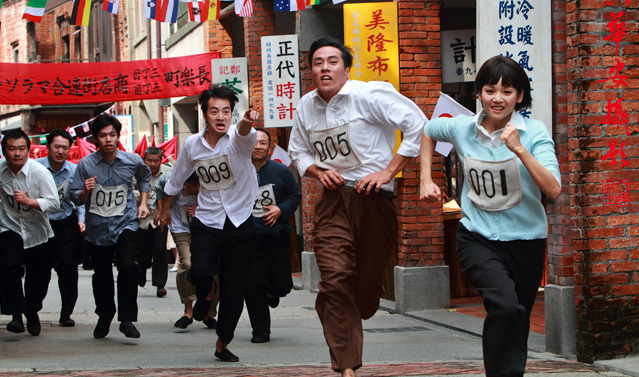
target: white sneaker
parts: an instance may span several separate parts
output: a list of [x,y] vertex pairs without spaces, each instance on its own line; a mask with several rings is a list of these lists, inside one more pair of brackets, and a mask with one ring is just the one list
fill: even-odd
[[175,266],[169,270],[171,271],[169,272],[177,272],[178,270],[177,266]]

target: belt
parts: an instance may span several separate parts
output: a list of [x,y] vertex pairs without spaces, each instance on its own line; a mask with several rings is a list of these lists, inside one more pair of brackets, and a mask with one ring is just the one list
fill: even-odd
[[[395,196],[393,192],[386,190],[380,188],[378,192],[372,191],[372,192],[377,194],[382,197],[387,199],[391,199]],[[358,182],[358,181],[349,180],[345,180],[344,187],[349,187],[355,189]]]

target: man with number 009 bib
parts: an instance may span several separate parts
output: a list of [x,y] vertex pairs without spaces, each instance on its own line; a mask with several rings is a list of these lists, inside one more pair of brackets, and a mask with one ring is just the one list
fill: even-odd
[[[137,321],[138,308],[137,303],[138,267],[136,260],[138,247],[137,234],[139,227],[139,219],[147,218],[150,214],[147,205],[147,200],[150,188],[151,171],[139,155],[118,150],[118,142],[122,125],[116,117],[106,114],[101,114],[92,121],[91,126],[92,134],[99,149],[79,161],[71,187],[71,200],[77,205],[85,204],[86,218],[85,238],[88,251],[94,264],[94,274],[92,280],[93,293],[96,304],[96,313],[99,318],[93,334],[94,338],[104,338],[109,332],[111,322],[116,312],[113,272],[112,268],[114,257],[118,271],[117,284],[117,311],[120,324],[119,329],[126,337],[139,338],[140,334],[132,322]],[[137,206],[133,191],[133,178],[136,178],[141,198],[141,205]]]
[[195,171],[200,181],[200,188],[195,216],[190,224],[191,236],[191,267],[187,279],[195,285],[197,301],[193,307],[193,319],[202,321],[208,312],[217,287],[214,283],[214,275],[219,274],[220,293],[215,357],[222,361],[236,362],[240,359],[228,350],[228,344],[232,341],[237,324],[242,313],[246,291],[246,279],[254,233],[254,227],[251,213],[258,191],[255,169],[251,162],[251,153],[256,141],[256,132],[251,125],[258,117],[258,113],[252,109],[247,111],[237,125],[231,125],[233,110],[238,98],[234,90],[227,86],[215,84],[200,94],[199,101],[207,126],[200,132],[187,138],[174,166],[173,172],[165,187],[166,196],[163,201],[160,219],[163,224],[171,224],[170,203],[182,188],[185,180]]
[[[312,43],[309,54],[313,83],[317,89],[305,95],[298,106],[289,144],[289,154],[301,174],[316,178],[324,187],[324,192],[315,209],[314,249],[321,275],[316,307],[330,351],[333,369],[345,376],[355,376],[355,370],[361,366],[363,338],[362,319],[370,318],[377,311],[383,290],[383,274],[392,253],[397,253],[397,219],[395,205],[391,199],[394,195],[394,178],[413,158],[418,156],[421,133],[427,119],[421,110],[411,101],[397,92],[390,83],[350,81],[349,76],[352,63],[352,53],[337,40],[323,37]],[[393,151],[396,130],[402,131],[404,136],[396,155]]]

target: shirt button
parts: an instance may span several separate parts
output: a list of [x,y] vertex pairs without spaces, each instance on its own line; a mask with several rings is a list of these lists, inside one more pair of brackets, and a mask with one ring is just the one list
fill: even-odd
[[497,219],[497,215],[492,216],[495,218],[493,219]]
[[495,238],[497,237],[497,234],[495,234],[491,235]]

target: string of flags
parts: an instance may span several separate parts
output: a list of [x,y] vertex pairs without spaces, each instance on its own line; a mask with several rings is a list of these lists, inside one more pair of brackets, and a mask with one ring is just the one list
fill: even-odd
[[[144,0],[144,14],[145,18],[168,23],[177,23],[179,1],[187,3],[190,22],[203,22],[211,20],[218,20],[220,16],[220,0],[206,0],[202,1],[192,0]],[[73,0],[74,4],[70,22],[75,26],[88,26],[92,2],[100,0]],[[297,11],[306,9],[306,7],[319,5],[322,0],[274,0],[274,11]],[[41,22],[44,15],[47,0],[28,0],[22,18],[37,23]],[[253,16],[253,0],[234,0],[235,12],[238,16],[249,18]],[[119,6],[121,0],[102,0],[102,10],[117,15]],[[335,4],[342,3],[348,0],[330,0]],[[1,8],[3,0],[0,0]]]

